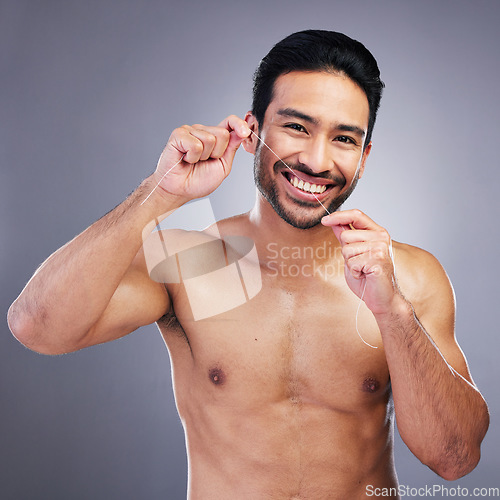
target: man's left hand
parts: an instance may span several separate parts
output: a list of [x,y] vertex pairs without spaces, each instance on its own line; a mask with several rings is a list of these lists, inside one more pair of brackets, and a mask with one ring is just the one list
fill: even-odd
[[396,281],[392,253],[392,246],[391,239],[387,231],[358,209],[335,212],[322,218],[322,224],[331,227],[342,248],[342,253],[345,263],[344,270],[347,283],[351,290],[359,297],[363,296],[364,301],[369,309],[375,314],[390,313],[395,299],[401,299],[402,296]]

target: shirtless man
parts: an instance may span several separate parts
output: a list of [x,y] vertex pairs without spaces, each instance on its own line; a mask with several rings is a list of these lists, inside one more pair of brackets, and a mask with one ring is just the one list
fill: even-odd
[[[362,175],[372,146],[370,139],[382,88],[376,61],[362,45],[338,33],[311,31],[291,35],[277,45],[261,63],[255,81],[253,107],[244,120],[232,115],[216,127],[196,125],[174,129],[154,172],[128,199],[54,254],[41,266],[9,311],[9,324],[15,336],[30,349],[47,354],[65,353],[116,339],[156,320],[171,355],[176,403],[185,430],[189,465],[189,499],[358,499],[379,488],[389,488],[396,497],[397,479],[393,461],[394,413],[404,442],[421,461],[445,479],[454,480],[471,471],[479,461],[481,443],[489,424],[487,407],[470,376],[465,359],[454,337],[454,295],[446,274],[435,258],[424,250],[391,241],[387,231],[359,210],[338,211]],[[149,278],[141,232],[152,221],[194,199],[209,195],[229,174],[238,146],[255,155],[256,203],[251,211],[216,224],[223,242],[236,235],[254,242],[258,257],[253,272],[260,273],[261,289],[251,300],[223,312],[196,319],[184,283],[162,283]],[[197,296],[210,299],[215,290],[202,287]],[[311,272],[312,264],[331,271],[323,274]],[[209,250],[200,262],[211,262]],[[365,303],[355,318],[360,298]],[[224,244],[226,259],[232,245]]]

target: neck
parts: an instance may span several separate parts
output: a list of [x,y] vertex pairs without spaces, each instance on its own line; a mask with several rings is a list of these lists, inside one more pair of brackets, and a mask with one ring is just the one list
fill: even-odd
[[272,242],[276,248],[289,247],[318,247],[327,244],[333,246],[340,246],[331,229],[321,224],[308,229],[300,229],[293,226],[284,221],[274,210],[267,200],[257,191],[257,195],[256,202],[249,214],[249,220],[252,227],[253,238],[258,248],[263,249]]

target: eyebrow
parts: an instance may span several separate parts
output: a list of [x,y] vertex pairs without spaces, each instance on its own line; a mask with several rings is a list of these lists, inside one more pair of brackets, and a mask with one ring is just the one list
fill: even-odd
[[318,124],[318,120],[310,116],[295,109],[291,108],[278,109],[277,114],[281,116],[298,118],[310,123],[317,125]]
[[[301,112],[293,108],[285,108],[277,110],[277,114],[281,116],[290,117],[301,119],[311,124],[318,125],[319,121],[315,118],[311,116]],[[355,125],[342,124],[338,124],[334,127],[341,131],[354,133],[363,138],[366,134],[365,130]]]
[[348,132],[352,132],[358,135],[362,138],[366,135],[365,130],[357,126],[344,124],[338,124],[336,128],[342,131]]

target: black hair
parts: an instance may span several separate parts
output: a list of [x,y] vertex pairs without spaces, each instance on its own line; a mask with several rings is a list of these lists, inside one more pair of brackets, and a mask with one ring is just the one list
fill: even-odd
[[365,147],[370,141],[384,85],[380,78],[380,73],[376,60],[363,44],[341,33],[323,30],[305,30],[290,35],[275,45],[260,63],[254,75],[252,113],[256,118],[260,128],[263,124],[265,113],[273,97],[274,83],[279,76],[295,71],[315,71],[338,72],[343,73],[353,81],[363,90],[367,97],[369,105],[369,119]]

